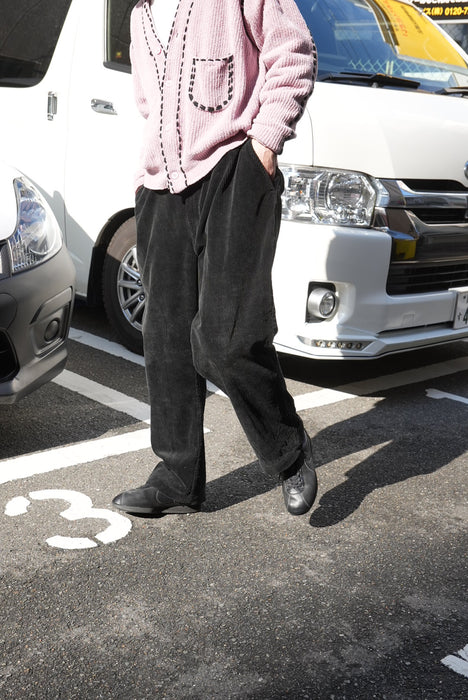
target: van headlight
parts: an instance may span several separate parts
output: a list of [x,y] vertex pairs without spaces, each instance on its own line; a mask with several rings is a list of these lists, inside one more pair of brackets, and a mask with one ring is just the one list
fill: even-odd
[[26,178],[22,177],[14,180],[14,185],[17,203],[17,220],[15,232],[7,240],[11,258],[12,274],[18,273],[42,263],[52,257],[61,249],[63,242],[62,235],[56,219],[49,206],[37,189],[26,179]]
[[285,187],[282,197],[282,219],[295,220],[307,223],[329,224],[333,225],[367,227],[371,226],[375,207],[379,199],[384,195],[382,186],[375,180],[362,173],[340,170],[298,166],[280,165],[285,181]]

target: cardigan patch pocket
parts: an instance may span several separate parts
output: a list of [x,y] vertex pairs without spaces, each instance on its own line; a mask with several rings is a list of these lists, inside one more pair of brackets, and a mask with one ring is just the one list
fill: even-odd
[[231,100],[233,95],[233,55],[228,57],[217,59],[210,59],[194,58],[192,62],[192,68],[190,77],[189,92],[189,97],[195,107],[203,111],[211,112],[215,112],[223,110]]

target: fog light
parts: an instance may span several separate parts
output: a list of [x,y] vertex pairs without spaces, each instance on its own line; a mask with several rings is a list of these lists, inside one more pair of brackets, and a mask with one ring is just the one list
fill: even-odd
[[45,330],[44,335],[44,340],[49,343],[56,338],[59,334],[60,329],[60,325],[59,320],[55,319],[50,322]]
[[330,318],[336,311],[338,304],[338,300],[336,294],[329,289],[317,287],[310,292],[307,303],[307,310],[310,315],[318,318],[325,319]]

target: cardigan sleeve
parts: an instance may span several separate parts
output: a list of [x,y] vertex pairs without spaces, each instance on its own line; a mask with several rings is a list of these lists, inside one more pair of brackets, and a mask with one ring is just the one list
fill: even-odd
[[281,153],[285,141],[295,136],[295,126],[303,112],[308,98],[312,92],[317,70],[317,57],[316,48],[308,28],[294,0],[244,0],[244,16],[248,31],[259,51],[259,60],[265,71],[265,80],[259,95],[260,106],[248,135],[277,153]]

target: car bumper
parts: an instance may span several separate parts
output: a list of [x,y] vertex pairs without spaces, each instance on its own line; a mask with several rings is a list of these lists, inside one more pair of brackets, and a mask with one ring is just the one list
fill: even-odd
[[74,290],[74,268],[66,249],[62,248],[56,256],[39,266],[0,281],[0,403],[13,403],[51,379],[62,371],[67,359],[67,350],[66,343],[70,324]]
[[[391,253],[391,237],[383,231],[304,224],[284,221],[281,228],[273,271],[273,282],[278,328],[274,343],[279,351],[306,357],[334,359],[370,358],[462,339],[468,337],[468,328],[454,329],[454,320],[457,295],[455,291],[393,296],[387,294],[386,285]],[[307,321],[307,301],[311,284],[334,284],[339,302],[337,311],[331,319]]]

